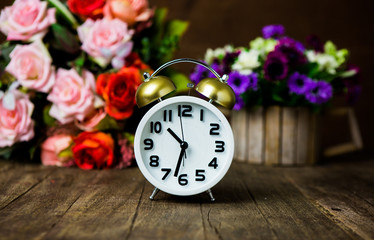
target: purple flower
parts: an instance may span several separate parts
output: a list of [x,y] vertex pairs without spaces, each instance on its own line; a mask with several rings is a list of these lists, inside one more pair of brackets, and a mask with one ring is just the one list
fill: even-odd
[[299,65],[304,64],[308,61],[307,60],[303,53],[305,51],[305,47],[299,42],[291,38],[283,38],[278,41],[278,43],[275,47],[275,51],[278,51],[283,53],[287,58],[288,62],[290,66],[295,66]]
[[233,108],[235,110],[239,110],[243,108],[245,104],[244,103],[243,99],[238,95],[236,95],[236,102]]
[[310,88],[314,86],[313,83],[312,79],[311,79],[305,75],[295,72],[289,77],[288,82],[288,86],[290,90],[290,92],[297,93],[295,94],[301,95],[305,94]]
[[321,104],[326,102],[331,99],[333,92],[332,86],[327,82],[323,81],[319,81],[317,82],[313,82],[311,87],[307,93],[306,91],[305,98],[310,102],[316,104]]
[[266,39],[270,38],[274,38],[276,39],[281,36],[285,34],[285,29],[283,25],[277,24],[273,24],[275,25],[268,25],[263,27],[262,30],[263,37]]
[[231,87],[233,89],[234,93],[238,95],[246,91],[250,86],[250,76],[248,75],[242,75],[238,72],[234,71],[229,74],[228,83]]
[[258,84],[259,78],[258,80],[258,75],[257,73],[253,73],[249,75],[249,88],[254,89],[252,90],[257,91],[258,89]]
[[222,73],[228,74],[231,70],[231,65],[234,64],[235,61],[240,54],[241,51],[239,50],[240,51],[226,53],[222,61]]
[[306,39],[306,41],[307,45],[311,47],[315,52],[319,52],[320,53],[324,52],[324,47],[321,41],[318,36],[314,35],[309,35]]
[[[203,66],[197,64],[194,70],[190,75],[190,78],[192,82],[197,83],[201,80],[205,78],[214,78],[216,77],[213,73]],[[211,65],[211,66],[219,75],[223,75],[222,74],[221,66],[217,63],[216,62]]]
[[284,79],[287,75],[288,71],[287,59],[285,55],[280,52],[276,51],[274,51],[269,53],[264,64],[264,67],[265,79],[272,81],[276,81]]

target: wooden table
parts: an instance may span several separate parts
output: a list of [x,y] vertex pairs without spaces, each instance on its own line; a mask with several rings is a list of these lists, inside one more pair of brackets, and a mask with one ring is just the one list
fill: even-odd
[[143,177],[138,169],[85,171],[74,168],[48,167],[30,164],[17,164],[0,160],[0,239],[374,239],[374,161],[360,161],[309,167],[276,167],[256,166],[240,163],[234,163],[226,176],[213,190],[216,201],[212,203],[206,193],[190,197],[178,197],[159,192],[154,201],[148,199],[153,188]]

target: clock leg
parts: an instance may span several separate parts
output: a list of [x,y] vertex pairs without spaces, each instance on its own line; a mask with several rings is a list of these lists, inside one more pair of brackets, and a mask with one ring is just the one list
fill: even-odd
[[161,189],[159,189],[155,187],[152,193],[149,198],[152,200],[154,199],[154,198],[160,190]]
[[206,191],[210,197],[212,202],[216,201],[215,200],[214,196],[213,195],[211,189],[209,189]]

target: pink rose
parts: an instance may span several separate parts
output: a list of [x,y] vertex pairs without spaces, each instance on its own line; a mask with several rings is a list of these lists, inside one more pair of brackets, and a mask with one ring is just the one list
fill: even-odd
[[19,82],[22,86],[42,92],[47,92],[51,89],[55,82],[55,76],[54,67],[50,65],[52,61],[47,49],[42,42],[38,40],[31,44],[27,45],[17,45],[14,50],[10,54],[11,60],[5,70],[13,75]]
[[74,69],[67,70],[63,69],[58,69],[56,76],[56,83],[53,87],[51,93],[48,95],[47,99],[53,103],[49,113],[53,117],[63,124],[66,124],[72,122],[76,119],[79,121],[83,121],[88,114],[94,109],[94,105],[95,95],[94,97],[95,80],[94,76],[90,71],[83,70],[81,77]]
[[61,152],[69,147],[72,142],[73,142],[73,138],[69,135],[60,134],[62,135],[58,135],[52,136],[48,138],[42,143],[41,148],[41,160],[43,164],[44,165],[59,166],[63,166],[65,167],[70,166],[74,164],[74,161],[72,153],[65,156],[61,156]]
[[80,129],[84,131],[90,131],[99,130],[95,128],[98,126],[98,125],[106,116],[107,115],[103,107],[102,108],[94,109],[91,113],[87,115],[83,122],[75,121],[75,125]]
[[148,8],[148,0],[107,0],[106,4],[103,9],[105,17],[112,19],[113,18],[118,18],[126,23],[130,26],[134,25],[137,22],[145,22],[149,20],[153,15],[153,10]]
[[124,58],[130,54],[133,46],[131,39],[133,32],[134,31],[127,28],[127,24],[118,19],[110,20],[105,18],[100,20],[94,21],[90,19],[87,20],[77,29],[79,37],[82,43],[82,49],[90,55],[95,61],[98,64],[102,67],[106,67],[111,62],[113,67],[119,69],[124,65]]
[[28,141],[34,137],[34,123],[31,118],[34,106],[29,99],[27,95],[17,90],[12,90],[4,94],[4,93],[0,91],[0,147],[12,146],[15,142]]
[[55,9],[47,9],[47,2],[42,2],[39,0],[16,0],[12,6],[8,7],[1,11],[0,18],[0,30],[7,36],[7,40],[13,40],[32,41],[43,38],[47,31],[47,28],[52,24],[56,22],[55,17]]

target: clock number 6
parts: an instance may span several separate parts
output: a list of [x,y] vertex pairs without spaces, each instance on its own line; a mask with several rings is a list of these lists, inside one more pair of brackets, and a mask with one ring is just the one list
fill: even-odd
[[178,183],[183,186],[187,185],[188,183],[187,174],[181,174],[178,178]]

